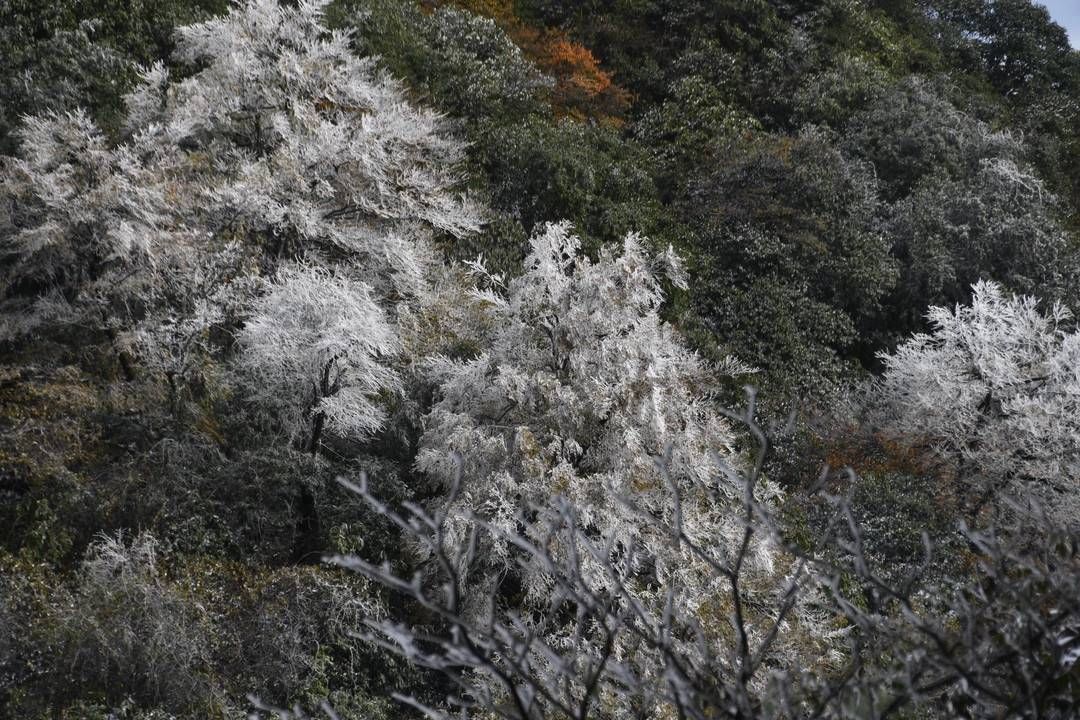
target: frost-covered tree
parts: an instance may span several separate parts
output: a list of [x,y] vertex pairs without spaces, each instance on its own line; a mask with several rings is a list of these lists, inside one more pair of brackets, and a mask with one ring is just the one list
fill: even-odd
[[271,0],[251,0],[238,5],[226,16],[178,30],[176,62],[191,66],[192,74],[175,79],[160,62],[145,71],[142,84],[128,97],[127,139],[114,147],[83,112],[29,119],[22,133],[22,158],[8,161],[4,169],[5,251],[17,260],[5,281],[6,290],[64,278],[63,291],[72,296],[111,259],[169,249],[176,243],[155,243],[160,224],[188,228],[198,237],[232,237],[262,244],[271,259],[314,253],[366,262],[380,291],[414,295],[424,286],[425,265],[433,260],[429,241],[435,233],[467,234],[479,227],[479,211],[458,192],[463,145],[443,132],[441,116],[408,103],[403,86],[377,70],[374,60],[354,57],[345,34],[328,32],[322,25],[323,1],[283,8]]
[[[748,535],[770,537],[782,554],[796,561],[784,593],[747,613],[740,602],[742,583],[754,579],[741,554],[711,556],[718,583],[711,600],[730,609],[731,644],[715,647],[706,642],[708,615],[682,603],[676,578],[657,578],[667,602],[659,608],[640,602],[625,582],[612,593],[595,591],[580,558],[594,560],[618,577],[606,543],[579,522],[576,509],[562,497],[535,511],[546,516],[548,534],[539,542],[526,542],[510,531],[488,526],[483,531],[502,535],[553,576],[553,589],[536,622],[525,622],[519,609],[494,606],[480,618],[463,611],[454,551],[445,545],[445,517],[410,505],[401,515],[373,496],[363,483],[352,487],[407,534],[428,545],[439,559],[437,586],[396,574],[393,568],[350,556],[334,560],[396,591],[442,621],[434,630],[411,619],[365,622],[364,638],[442,675],[453,690],[441,703],[403,694],[394,696],[432,718],[491,717],[507,720],[626,718],[671,718],[751,720],[994,717],[1073,717],[1077,711],[1074,678],[1080,657],[1080,571],[1075,549],[1079,537],[1040,515],[1038,537],[962,527],[954,534],[971,548],[967,572],[940,581],[931,570],[932,558],[951,551],[925,536],[912,568],[902,579],[891,578],[869,551],[873,529],[858,522],[849,497],[821,494],[825,521],[790,535],[768,503],[754,502],[752,488],[760,478],[759,465],[742,473]],[[834,627],[841,626],[835,657],[810,644],[791,660],[774,662],[776,645],[811,598]],[[572,613],[585,631],[556,643],[537,630],[537,624],[555,624]],[[761,452],[768,452],[767,431],[741,413]],[[711,552],[690,540],[675,523],[668,541]],[[559,543],[572,544],[579,552],[563,556],[552,550]],[[278,710],[272,718],[306,720],[307,715]],[[627,645],[635,648],[629,657],[613,650]],[[657,664],[641,668],[653,656]]]
[[[548,534],[549,519],[541,510],[556,495],[571,505],[584,532],[606,544],[613,564],[580,556],[582,577],[599,595],[626,593],[655,610],[665,602],[659,587],[676,588],[675,603],[702,618],[710,642],[729,642],[728,603],[715,594],[713,570],[690,546],[704,547],[719,557],[735,558],[743,540],[742,489],[732,469],[740,462],[730,426],[706,393],[716,377],[740,367],[733,359],[726,368],[709,368],[681,343],[673,328],[658,317],[663,295],[655,269],[638,236],[626,236],[620,255],[604,249],[595,262],[582,255],[579,241],[566,224],[554,224],[533,236],[524,274],[508,284],[505,297],[487,290],[494,331],[490,347],[469,362],[436,362],[438,401],[427,417],[416,467],[451,492],[450,499],[435,504],[445,523],[443,539],[457,554],[469,546],[478,527],[488,527],[473,558],[458,569],[472,612],[482,612],[489,594],[505,594],[528,607],[542,607],[553,589],[551,573],[522,554],[513,537],[544,545],[559,558],[576,552]],[[768,543],[755,541],[741,549],[750,580],[738,591],[751,607],[778,592],[781,582],[765,580],[781,574]],[[542,633],[569,641],[577,629],[572,621],[562,626],[547,619]],[[620,645],[611,651],[644,669],[659,659],[647,653],[633,659],[631,646]],[[672,524],[690,539],[684,546],[669,541]],[[773,496],[774,490],[764,482],[755,489],[763,501]],[[669,255],[675,281],[683,281],[676,261]],[[793,624],[785,623],[785,640]]]
[[[605,251],[596,264],[581,256],[579,241],[564,224],[551,225],[533,237],[524,275],[510,283],[506,298],[488,291],[492,314],[498,315],[492,346],[474,360],[435,362],[439,400],[427,417],[417,467],[447,487],[457,471],[453,453],[462,455],[466,482],[459,501],[462,524],[471,509],[500,526],[512,523],[518,509],[549,494],[564,493],[596,514],[586,520],[611,533],[623,530],[613,498],[631,488],[658,488],[660,481],[652,462],[672,444],[674,475],[689,486],[706,480],[714,472],[709,452],[728,453],[732,441],[725,422],[699,393],[709,374],[694,355],[680,345],[671,328],[658,318],[661,292],[639,238],[628,235],[620,257]],[[506,563],[509,547],[493,548],[495,562]]]
[[880,388],[885,406],[884,422],[912,439],[926,441],[953,463],[961,481],[972,482],[980,494],[973,507],[999,491],[1010,491],[1025,499],[1034,499],[1064,521],[1075,522],[1080,506],[1080,381],[1080,338],[1066,309],[1056,304],[1043,311],[1032,297],[1012,296],[992,282],[977,283],[971,305],[931,309],[928,317],[932,331],[912,337],[891,354],[881,355],[886,370]]
[[479,227],[479,212],[458,193],[463,145],[443,133],[441,116],[408,103],[403,86],[380,72],[372,58],[357,58],[350,49],[348,34],[327,31],[321,22],[325,0],[283,7],[273,0],[247,0],[226,16],[178,30],[176,58],[197,71],[190,77],[175,80],[161,63],[147,70],[142,86],[129,97],[129,124],[160,170],[184,180],[190,193],[187,209],[209,228],[250,234],[264,243],[272,258],[314,253],[351,256],[367,264],[379,291],[415,296],[424,286],[424,266],[432,260],[428,239],[436,232],[463,236]]
[[66,691],[83,684],[154,701],[178,710],[196,713],[222,699],[203,671],[210,662],[210,638],[206,628],[205,610],[168,583],[159,558],[160,544],[147,532],[134,537],[101,535],[95,539],[77,572],[74,592],[57,616],[63,641],[58,650],[67,669],[65,675]]
[[386,416],[376,397],[400,386],[397,374],[384,363],[401,348],[397,332],[373,296],[371,286],[350,277],[343,271],[334,272],[313,266],[300,266],[283,268],[268,293],[259,299],[239,337],[244,350],[240,362],[249,375],[253,399],[259,407],[273,410],[290,436],[303,438],[305,449],[315,453],[324,427],[347,437],[363,438],[380,428]]
[[[374,60],[355,57],[346,34],[328,32],[322,24],[325,2],[305,2],[289,8],[268,0],[253,0],[237,5],[229,15],[179,30],[176,57],[196,71],[178,82],[160,64],[147,71],[144,84],[128,98],[133,141],[173,187],[174,212],[209,234],[200,254],[217,253],[231,239],[259,249],[262,267],[271,269],[290,258],[302,258],[306,270],[286,269],[268,297],[256,301],[253,320],[242,334],[243,366],[281,371],[271,383],[264,376],[255,397],[282,420],[287,431],[315,448],[324,425],[346,436],[367,436],[383,417],[362,398],[394,383],[392,372],[360,359],[384,360],[396,346],[398,299],[411,311],[438,300],[433,278],[442,277],[433,242],[439,235],[462,236],[479,227],[479,211],[458,193],[463,145],[445,133],[440,115],[409,104],[402,86],[378,70]],[[216,287],[199,287],[199,297],[216,297],[214,306],[235,304],[229,297],[250,298],[250,283],[236,282],[235,273],[223,275]],[[317,268],[347,263],[349,276],[363,283]],[[192,327],[181,320],[168,325],[190,336]],[[233,328],[243,321],[243,312],[231,312]],[[165,344],[188,349],[182,337]],[[314,333],[325,347],[307,346]]]
[[178,419],[182,419],[192,401],[228,392],[230,380],[226,367],[219,360],[251,311],[252,301],[266,288],[266,281],[257,272],[259,257],[257,249],[236,240],[216,240],[182,248],[174,246],[168,253],[158,253],[154,274],[160,282],[147,285],[141,297],[151,310],[134,328],[122,335],[122,346],[129,355],[138,358],[140,369],[152,378],[165,381],[168,409]]
[[84,112],[28,118],[19,135],[23,148],[22,158],[6,158],[0,166],[0,289],[3,334],[18,334],[48,319],[70,322],[91,318],[99,324],[129,311],[125,302],[138,293],[137,271],[148,267],[156,250],[171,239],[164,233],[168,224],[162,187],[151,170],[144,166],[129,146],[113,147]]

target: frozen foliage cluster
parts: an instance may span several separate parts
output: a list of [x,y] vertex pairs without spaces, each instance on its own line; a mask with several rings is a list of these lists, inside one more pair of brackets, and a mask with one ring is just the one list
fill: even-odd
[[402,86],[379,71],[372,59],[359,59],[350,52],[347,35],[327,32],[320,23],[324,2],[304,2],[291,9],[265,0],[243,4],[238,12],[179,30],[177,57],[200,70],[191,77],[173,81],[161,63],[146,71],[143,84],[129,97],[129,122],[139,145],[152,153],[159,170],[185,180],[198,193],[189,199],[193,211],[211,213],[210,223],[263,234],[271,251],[281,256],[312,251],[323,255],[346,254],[363,260],[387,291],[413,296],[422,289],[429,255],[425,240],[432,229],[460,236],[478,229],[477,210],[455,192],[460,179],[454,169],[461,157],[462,145],[440,134],[440,116],[407,103]]
[[[639,527],[656,523],[666,540],[704,560],[714,581],[707,592],[723,612],[724,641],[714,644],[708,615],[681,597],[679,582],[663,583],[659,604],[640,600],[626,571],[625,557],[652,556],[658,543],[613,542],[586,527],[576,506],[560,496],[526,508],[521,519],[542,518],[534,537],[484,522],[477,535],[501,539],[516,547],[520,566],[539,569],[550,579],[549,593],[531,613],[507,604],[493,591],[483,614],[467,610],[461,561],[482,561],[482,539],[461,550],[451,546],[449,515],[409,505],[399,514],[374,495],[365,482],[348,486],[433,554],[430,575],[408,578],[356,556],[333,560],[401,593],[437,620],[433,625],[368,619],[363,638],[447,678],[452,689],[444,704],[432,706],[404,693],[395,697],[432,718],[493,717],[511,720],[614,718],[669,718],[752,720],[815,718],[834,720],[898,717],[924,709],[944,717],[1070,717],[1074,702],[1074,675],[1080,659],[1080,577],[1075,537],[1038,512],[1027,517],[1049,536],[1044,544],[959,525],[958,538],[976,550],[972,576],[960,582],[933,580],[930,568],[952,549],[924,535],[921,555],[901,577],[891,577],[867,549],[869,539],[855,516],[850,496],[820,493],[828,519],[811,541],[791,539],[774,509],[755,497],[773,432],[757,423],[752,392],[747,409],[731,418],[755,439],[754,461],[736,470],[744,494],[733,509],[742,520],[742,541],[732,554],[696,544],[677,515],[657,521],[643,511]],[[782,591],[761,606],[753,598],[754,570],[747,557],[754,542],[773,544],[776,558],[791,564]],[[793,656],[782,651],[791,625],[807,623],[806,605],[817,606],[824,622],[814,628],[817,642],[801,646]],[[277,709],[274,715],[285,720],[304,720],[304,713]],[[573,632],[553,636],[548,629],[570,621]],[[682,500],[673,485],[666,500],[678,509]],[[597,582],[591,565],[602,569],[608,583]]]
[[[726,422],[701,393],[711,376],[708,368],[679,342],[672,329],[657,316],[663,292],[639,237],[627,236],[620,256],[605,250],[595,263],[582,256],[579,241],[566,225],[551,225],[533,237],[523,274],[511,281],[504,296],[488,290],[482,297],[488,302],[494,330],[489,346],[472,361],[434,360],[438,400],[427,417],[416,466],[446,488],[459,471],[454,456],[463,458],[461,494],[448,512],[457,521],[450,532],[454,542],[464,543],[468,516],[475,514],[503,529],[513,527],[520,509],[553,494],[563,494],[583,512],[582,520],[606,536],[625,540],[634,527],[620,511],[618,497],[633,493],[644,504],[668,491],[654,460],[671,450],[669,479],[685,493],[693,531],[729,539],[735,535],[724,508],[694,499],[712,479],[716,458],[731,454],[731,438]],[[493,577],[475,580],[480,590],[504,571],[510,549],[503,543],[489,549]],[[693,571],[687,564],[660,562],[655,570],[660,578]],[[524,573],[527,596],[545,593],[543,574]]]
[[[634,528],[636,535],[599,530],[594,511],[559,494],[519,505],[515,528],[475,518],[469,544],[462,546],[454,539],[454,518],[443,508],[430,514],[413,505],[400,515],[371,494],[364,478],[359,486],[345,483],[430,553],[432,569],[427,577],[408,580],[357,557],[338,557],[335,562],[403,593],[437,618],[447,631],[435,634],[392,621],[367,621],[366,639],[419,665],[443,673],[454,686],[446,708],[427,706],[411,697],[398,697],[431,717],[452,717],[457,709],[522,720],[545,717],[661,718],[674,713],[681,717],[779,717],[800,703],[790,691],[804,676],[797,663],[812,662],[814,671],[826,672],[836,660],[836,632],[830,632],[825,611],[813,622],[808,607],[824,605],[825,585],[804,559],[783,552],[771,503],[757,498],[761,464],[752,462],[740,471],[716,461],[717,481],[691,497],[670,478],[671,454],[656,461],[656,470],[668,483],[655,493],[629,492],[615,501],[624,529]],[[545,590],[519,608],[505,604],[505,588],[489,588],[479,611],[475,609],[476,582],[466,574],[470,565],[484,565],[486,547],[503,543],[514,549],[508,567],[544,578]],[[695,537],[701,519],[683,515],[693,502],[725,507],[736,530],[729,543]],[[771,561],[782,557],[790,571],[765,593],[759,546],[770,545]],[[697,569],[692,579],[687,574],[658,571],[660,563],[678,558]],[[448,494],[453,502],[464,488],[461,464]]]
[[[108,683],[112,675],[129,676],[147,694],[183,700],[209,692],[199,671],[209,660],[210,647],[205,627],[201,626],[199,613],[186,604],[181,596],[165,582],[158,565],[158,545],[152,536],[144,534],[133,538],[103,536],[97,539],[83,562],[71,610],[63,620],[70,647],[64,650],[72,657],[80,655],[92,658],[101,682]],[[123,608],[123,619],[116,618],[116,608]]]
[[975,483],[974,492],[991,494],[1007,489],[1043,505],[1061,520],[1075,522],[1080,506],[1076,480],[1080,471],[1080,339],[1068,310],[1056,304],[1042,310],[1037,300],[1024,296],[1013,296],[991,281],[975,285],[972,305],[930,309],[931,332],[912,337],[891,354],[882,356],[886,368],[881,388],[889,422],[894,429],[931,444],[954,464],[961,479]]
[[[205,243],[204,234],[255,233],[278,255],[314,252],[362,257],[390,289],[409,295],[422,286],[422,266],[430,260],[421,241],[434,230],[460,236],[477,230],[479,211],[457,192],[462,145],[441,132],[441,117],[407,102],[402,86],[379,71],[372,60],[356,58],[348,48],[348,36],[327,31],[320,25],[324,1],[286,9],[271,1],[243,3],[226,16],[180,29],[176,57],[196,72],[174,80],[161,62],[145,71],[142,84],[128,97],[127,141],[113,148],[83,113],[32,118],[23,132],[26,152],[7,175],[12,221],[28,227],[11,240],[11,251],[24,259],[60,243],[65,226],[92,235],[77,245],[99,250],[104,259],[148,250],[157,235],[159,215],[167,206],[171,223],[194,232],[193,242]],[[40,258],[41,270],[30,275],[47,279],[58,271],[59,259]],[[45,223],[40,212],[29,218],[30,199],[54,203]]]
[[89,317],[92,322],[106,323],[144,288],[139,285],[138,274],[150,266],[156,254],[177,240],[170,232],[164,192],[153,169],[144,165],[137,151],[127,146],[113,147],[83,111],[29,118],[19,134],[25,150],[19,159],[6,158],[2,181],[3,205],[0,226],[3,230],[0,248],[4,261],[0,276],[0,292],[7,298],[1,331],[6,335],[23,333],[45,320],[70,322]]
[[241,362],[249,372],[256,393],[252,399],[262,407],[276,409],[293,435],[303,436],[309,449],[315,451],[324,424],[344,437],[363,438],[382,427],[386,415],[375,398],[400,386],[400,380],[386,362],[401,348],[397,335],[367,284],[323,268],[302,266],[282,268],[271,290],[255,302],[252,316],[238,336],[243,349]]

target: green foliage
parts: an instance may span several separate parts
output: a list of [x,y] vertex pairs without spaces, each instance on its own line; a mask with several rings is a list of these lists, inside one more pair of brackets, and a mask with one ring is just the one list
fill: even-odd
[[[113,512],[122,527],[153,527],[179,553],[238,560],[253,556],[270,565],[288,564],[301,545],[334,552],[343,551],[359,543],[373,551],[394,555],[393,538],[387,527],[372,519],[359,502],[335,483],[336,476],[353,477],[363,470],[381,478],[380,486],[387,497],[404,499],[406,492],[392,463],[380,459],[359,457],[333,463],[283,446],[258,446],[254,451],[219,445],[197,436],[175,438],[159,443],[121,468],[107,484],[125,492],[124,500]],[[319,520],[318,527],[305,532],[300,520],[306,490]]]
[[1080,63],[1064,29],[1052,21],[1049,12],[1044,6],[1024,0],[937,0],[932,3],[946,29],[951,31],[947,48],[963,58],[965,54],[978,62],[993,87],[1006,100],[1019,106],[1044,93],[1058,90],[1075,91]]
[[717,47],[735,55],[746,70],[782,37],[782,26],[775,3],[762,0],[660,0],[656,2],[607,3],[596,0],[577,2],[569,0],[524,0],[520,4],[522,15],[544,24],[571,27],[578,39],[595,52],[604,64],[613,71],[615,78],[649,104],[659,100],[676,77],[672,77],[673,61],[701,41],[714,41]]
[[98,506],[88,501],[90,494],[85,469],[95,466],[104,450],[102,443],[104,429],[98,418],[103,402],[92,380],[71,366],[49,371],[31,367],[5,368],[0,383],[0,462],[4,502],[0,506],[0,537],[8,550],[31,560],[62,563],[72,560],[93,533],[101,520]]
[[553,123],[534,117],[514,123],[489,124],[480,128],[477,138],[476,163],[483,174],[490,179],[490,191],[494,205],[507,213],[528,232],[555,218],[570,220],[594,249],[598,243],[612,243],[627,232],[636,231],[652,235],[657,241],[660,209],[655,199],[656,190],[648,171],[648,159],[640,150],[611,130],[567,120]]
[[867,557],[878,565],[884,576],[898,582],[913,575],[925,557],[924,532],[938,549],[935,573],[939,577],[948,572],[956,572],[963,553],[961,539],[955,532],[956,508],[937,478],[931,474],[912,475],[900,472],[884,472],[879,474],[865,473],[852,483],[852,511],[865,536]]
[[797,122],[821,124],[832,127],[841,127],[853,112],[860,110],[878,98],[888,84],[889,76],[881,67],[858,55],[844,52],[820,70],[808,74],[805,81],[794,92],[793,115]]
[[440,109],[461,120],[469,147],[472,183],[491,209],[487,227],[479,236],[458,240],[447,249],[454,258],[471,259],[482,253],[491,269],[514,274],[524,256],[527,238],[540,223],[570,219],[593,249],[604,243],[614,242],[630,230],[648,233],[660,241],[660,214],[648,154],[615,128],[556,118],[547,99],[553,86],[494,21],[445,6],[426,14],[411,0],[378,0],[374,2],[345,1],[332,8],[331,23],[354,30],[358,50],[376,54],[391,72],[408,80],[412,88]]
[[430,14],[423,12],[418,3],[407,0],[343,0],[332,7],[328,20],[332,26],[343,26],[355,32],[355,44],[359,53],[378,55],[388,70],[396,76],[407,79],[412,89],[452,116],[471,120],[515,117],[548,111],[543,101],[550,82],[523,55],[521,51],[492,20],[451,8],[439,8]]
[[833,392],[843,373],[845,361],[857,348],[857,327],[874,313],[878,300],[895,280],[895,268],[887,247],[876,227],[877,196],[874,177],[866,165],[846,159],[829,143],[827,135],[808,133],[797,139],[765,138],[745,149],[731,148],[727,165],[695,182],[689,194],[687,212],[694,235],[695,274],[704,281],[694,285],[692,305],[700,320],[735,356],[762,369],[769,387]]
[[1074,208],[1071,213],[1074,219],[1080,194],[1077,169],[1080,165],[1077,128],[1080,115],[1080,55],[1071,46],[1065,30],[1053,22],[1046,8],[1028,0],[937,0],[928,4],[938,18],[934,28],[940,47],[955,75],[962,78],[974,91],[997,105],[1003,121],[1025,132],[1039,169],[1055,190],[1070,196]]
[[959,108],[946,97],[947,87],[938,88],[921,78],[911,77],[891,86],[862,112],[854,116],[845,128],[841,145],[847,153],[872,163],[878,176],[884,198],[890,202],[906,196],[925,178],[935,173],[950,178],[964,177],[976,171],[983,160],[999,157],[1016,157],[1023,152],[1020,142],[1010,134],[996,131],[985,122]]
[[[904,266],[903,277],[891,302],[899,314],[934,305],[952,305],[967,298],[970,287],[979,280],[996,279],[1015,291],[1052,299],[1070,298],[1077,268],[1075,251],[1056,219],[1057,203],[1036,176],[1005,159],[985,163],[969,177],[953,180],[934,176],[893,207],[886,229]],[[908,318],[909,328],[919,327],[918,317]]]
[[1074,282],[1076,242],[1063,230],[1062,219],[1069,211],[1050,190],[1029,162],[1029,149],[1016,134],[998,130],[957,107],[944,96],[949,86],[936,87],[914,77],[895,86],[850,121],[842,143],[845,151],[872,164],[881,183],[884,198],[892,204],[883,208],[883,230],[901,267],[901,280],[886,301],[886,313],[874,324],[887,345],[889,336],[921,329],[926,307],[966,301],[971,285],[981,279],[997,279],[1015,290],[1055,299],[1068,297]]
[[709,160],[718,160],[718,154],[742,137],[755,135],[762,128],[756,118],[729,102],[728,88],[710,82],[701,76],[691,75],[676,82],[663,102],[647,110],[635,125],[634,135],[654,158],[662,187],[668,195],[683,189],[689,171],[704,164]]
[[48,110],[73,110],[78,107],[88,108],[108,129],[117,130],[123,109],[122,96],[136,80],[138,67],[169,56],[174,27],[226,9],[226,0],[58,0],[47,2],[32,0],[6,0],[0,4],[0,57],[5,58],[0,75],[0,155],[11,154],[17,143],[11,134],[25,114],[40,114]]

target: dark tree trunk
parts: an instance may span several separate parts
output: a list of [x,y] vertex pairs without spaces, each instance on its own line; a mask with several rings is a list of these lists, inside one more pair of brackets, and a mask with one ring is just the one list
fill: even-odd
[[[293,562],[313,564],[320,561],[323,550],[320,519],[315,499],[307,485],[301,482],[293,555]],[[319,412],[313,417],[311,432],[304,449],[314,457],[318,452],[319,445],[325,424],[325,413]]]
[[313,420],[311,432],[307,446],[305,450],[313,456],[317,454],[318,447],[325,424],[325,414],[321,412],[316,414]]
[[315,564],[321,561],[322,555],[325,549],[322,542],[320,519],[314,496],[306,484],[301,484],[292,562],[300,564]]

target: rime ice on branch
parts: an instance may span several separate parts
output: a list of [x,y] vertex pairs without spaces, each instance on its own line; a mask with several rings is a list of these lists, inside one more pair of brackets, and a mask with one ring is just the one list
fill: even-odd
[[958,473],[988,498],[1001,490],[1010,490],[1023,499],[1043,503],[1049,512],[1067,522],[1075,522],[1080,506],[1076,480],[1080,472],[1080,340],[1067,310],[1056,303],[1043,312],[1034,298],[1010,295],[993,282],[975,284],[972,305],[930,309],[931,333],[914,336],[891,354],[882,354],[886,369],[881,387],[888,425],[910,437],[927,440],[956,465]]

